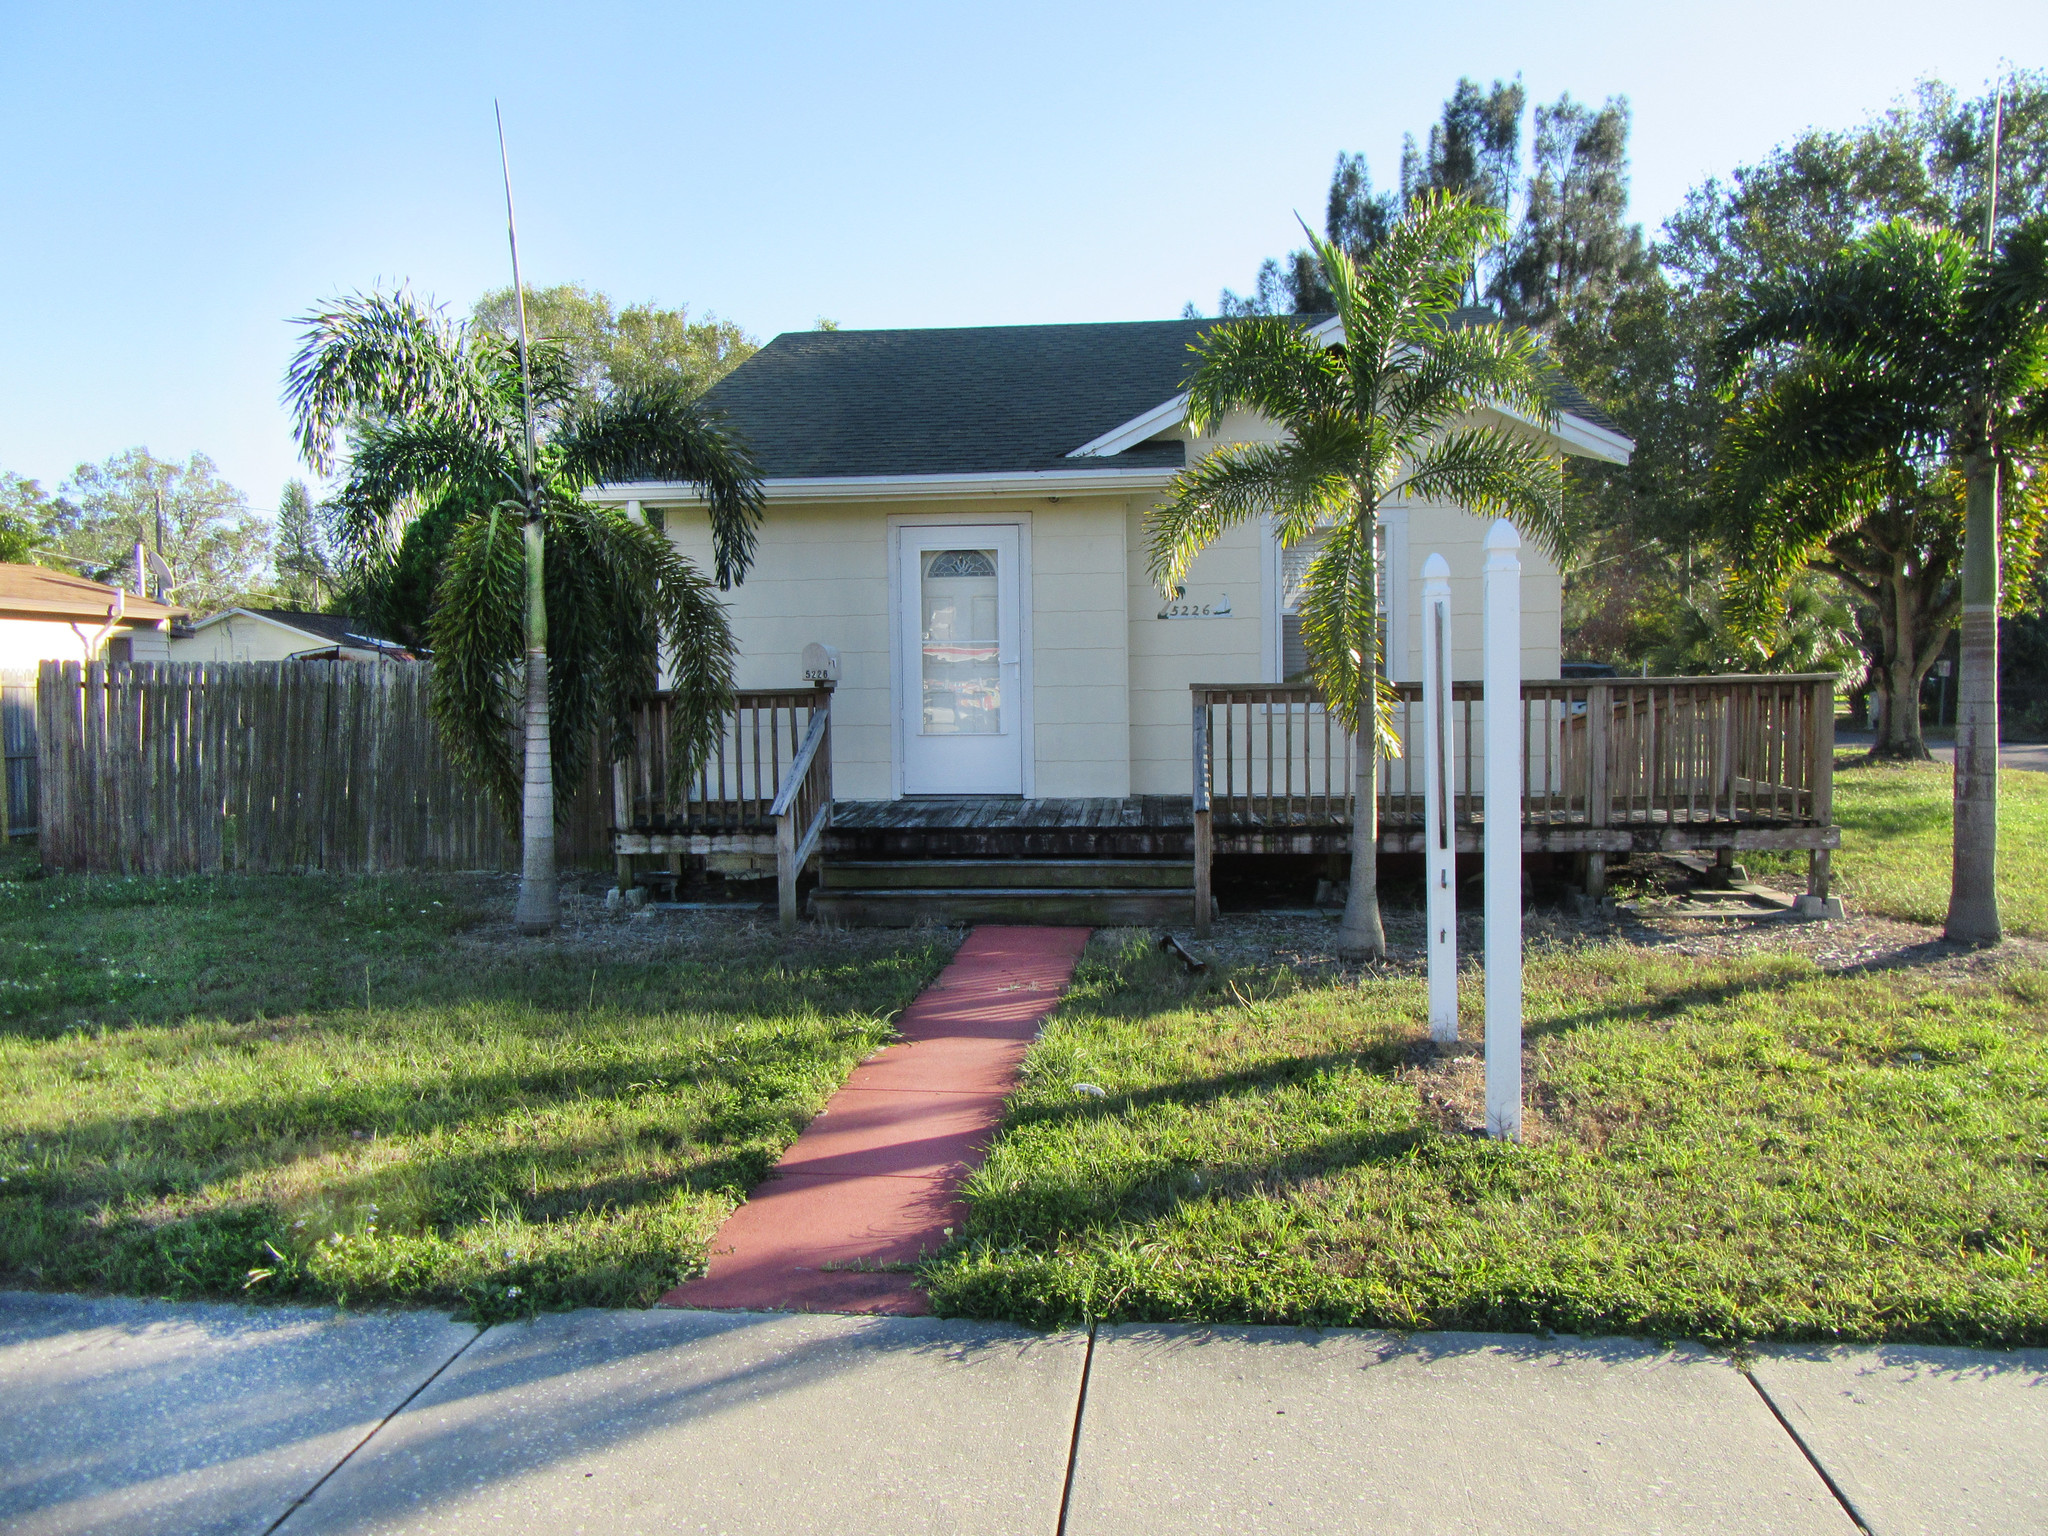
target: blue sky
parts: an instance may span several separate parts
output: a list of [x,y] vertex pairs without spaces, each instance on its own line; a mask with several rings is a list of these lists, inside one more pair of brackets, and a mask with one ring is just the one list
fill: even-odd
[[1364,150],[1378,184],[1395,181],[1403,131],[1424,131],[1458,76],[1522,76],[1533,100],[1627,94],[1635,111],[1634,210],[1654,227],[1696,181],[1757,157],[1809,125],[1850,126],[1931,75],[1976,91],[2005,60],[2048,66],[2048,4],[2024,3],[1613,5],[625,5],[117,5],[0,0],[0,173],[10,229],[0,244],[0,466],[56,484],[77,463],[141,443],[168,457],[203,449],[264,509],[296,466],[277,392],[296,314],[326,295],[403,278],[460,310],[507,275],[491,98],[507,110],[528,282],[584,281],[617,297],[716,310],[764,338],[830,316],[851,328],[1161,318],[1250,282],[1260,258],[1289,246],[1295,209],[1316,221],[1335,152]]

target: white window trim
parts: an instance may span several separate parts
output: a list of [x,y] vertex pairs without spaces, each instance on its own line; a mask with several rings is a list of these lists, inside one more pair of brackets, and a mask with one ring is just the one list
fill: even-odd
[[910,693],[899,636],[905,599],[902,582],[902,532],[907,528],[981,525],[1014,526],[1018,532],[1017,582],[1018,586],[1020,666],[1019,679],[1020,786],[1023,798],[1035,798],[1036,782],[1034,645],[1033,632],[1034,595],[1031,550],[1032,514],[1028,509],[1009,512],[975,512],[890,514],[887,519],[889,610],[891,796],[899,800],[906,795],[906,732],[911,718]]
[[[1384,530],[1383,580],[1386,597],[1387,666],[1390,680],[1403,681],[1409,651],[1404,644],[1409,604],[1408,532],[1409,512],[1407,505],[1381,509],[1376,520]],[[1262,630],[1263,676],[1268,684],[1283,683],[1281,547],[1273,522],[1267,521],[1261,545],[1261,582],[1265,596]]]

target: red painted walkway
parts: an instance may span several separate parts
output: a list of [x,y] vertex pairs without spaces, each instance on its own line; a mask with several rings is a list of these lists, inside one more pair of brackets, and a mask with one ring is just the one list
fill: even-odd
[[903,1038],[862,1063],[712,1241],[708,1274],[663,1296],[664,1306],[857,1313],[923,1314],[930,1308],[908,1273],[881,1267],[908,1264],[940,1246],[966,1213],[957,1191],[983,1157],[1027,1048],[1066,987],[1090,931],[1084,928],[982,927],[975,929],[937,980],[914,1000],[897,1022]]

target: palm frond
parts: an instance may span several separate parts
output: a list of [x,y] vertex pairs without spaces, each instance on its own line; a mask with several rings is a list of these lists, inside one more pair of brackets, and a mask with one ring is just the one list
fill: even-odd
[[1771,506],[1775,486],[1858,473],[1871,464],[1900,454],[1937,455],[1952,423],[1944,398],[1929,399],[1871,359],[1816,352],[1802,358],[1738,408],[1725,425],[1714,471],[1715,496],[1738,521],[1745,523]]
[[510,444],[499,440],[497,434],[481,435],[435,414],[376,420],[357,429],[352,440],[346,478],[340,495],[351,519],[369,512],[382,519],[403,499],[451,486],[487,489],[500,496],[517,497],[520,491],[519,469]]
[[1246,520],[1271,515],[1289,524],[1313,526],[1322,516],[1337,514],[1355,497],[1343,456],[1297,442],[1234,444],[1215,451],[1177,478],[1173,496],[1149,514],[1149,572],[1162,591],[1170,592],[1182,582],[1197,555],[1225,531]]
[[1505,238],[1507,228],[1504,214],[1455,195],[1434,192],[1418,199],[1361,266],[1325,239],[1315,245],[1346,326],[1348,344],[1366,367],[1376,370],[1390,365],[1399,346],[1427,344],[1429,330],[1460,305],[1469,273],[1481,253]]
[[428,413],[486,434],[500,415],[462,327],[451,325],[439,309],[422,304],[404,289],[394,294],[354,294],[297,319],[304,334],[287,372],[283,401],[291,412],[302,459],[318,474],[333,473],[338,434],[363,420]]
[[1199,434],[1220,420],[1232,409],[1249,409],[1283,422],[1338,408],[1343,400],[1343,371],[1339,359],[1311,339],[1297,319],[1259,316],[1217,325],[1189,348],[1195,356],[1185,420]]
[[1300,610],[1303,638],[1313,675],[1329,709],[1349,733],[1360,736],[1368,725],[1377,755],[1398,758],[1402,746],[1392,718],[1393,693],[1384,683],[1377,591],[1376,529],[1370,521],[1355,518],[1336,524],[1306,572]]
[[1821,559],[1831,540],[1883,507],[1892,476],[1876,465],[1857,470],[1835,471],[1784,482],[1775,488],[1773,516],[1752,526],[1732,554],[1722,585],[1721,612],[1732,633],[1757,641],[1769,635],[1780,621],[1784,596],[1801,573]]
[[508,823],[517,826],[520,767],[513,729],[521,715],[522,699],[517,665],[525,649],[522,621],[526,566],[519,518],[494,507],[463,524],[451,540],[428,629],[434,658],[430,682],[430,705],[456,767],[483,788]]
[[1440,327],[1420,350],[1411,367],[1389,379],[1386,390],[1388,414],[1397,433],[1426,435],[1444,430],[1482,405],[1500,407],[1548,427],[1556,421],[1557,373],[1543,358],[1532,335],[1523,328],[1494,322],[1456,328]]
[[1862,357],[1910,370],[1937,389],[1952,388],[1962,359],[1959,343],[1966,326],[1969,293],[1979,261],[1969,241],[1958,233],[1899,218],[1876,227],[1823,266],[1788,273],[1759,286],[1719,342],[1718,353],[1724,372],[1778,345],[1818,349],[1843,358]]
[[680,381],[628,390],[614,399],[573,411],[551,442],[560,456],[558,474],[578,487],[642,481],[688,482],[701,486],[708,501],[717,583],[723,590],[742,580],[752,560],[764,506],[757,467],[747,445],[688,396]]
[[1561,564],[1569,554],[1569,532],[1563,515],[1561,466],[1554,451],[1537,441],[1491,428],[1478,428],[1448,433],[1432,441],[1407,469],[1396,489],[1417,498],[1458,504],[1479,517],[1506,517]]

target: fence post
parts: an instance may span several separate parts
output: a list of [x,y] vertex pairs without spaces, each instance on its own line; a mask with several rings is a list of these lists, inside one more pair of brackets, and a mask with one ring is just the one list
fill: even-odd
[[1451,594],[1448,563],[1441,554],[1432,552],[1422,566],[1423,748],[1428,995],[1431,1040],[1444,1044],[1458,1041],[1458,971],[1455,820],[1451,789]]
[[1485,1098],[1487,1132],[1495,1138],[1520,1140],[1522,1087],[1522,811],[1519,779],[1522,753],[1520,560],[1518,535],[1507,519],[1496,519],[1485,538],[1483,645],[1484,732]]
[[1209,937],[1212,925],[1213,818],[1210,787],[1209,705],[1205,695],[1198,687],[1193,694],[1193,774],[1192,781],[1194,932],[1199,939]]

